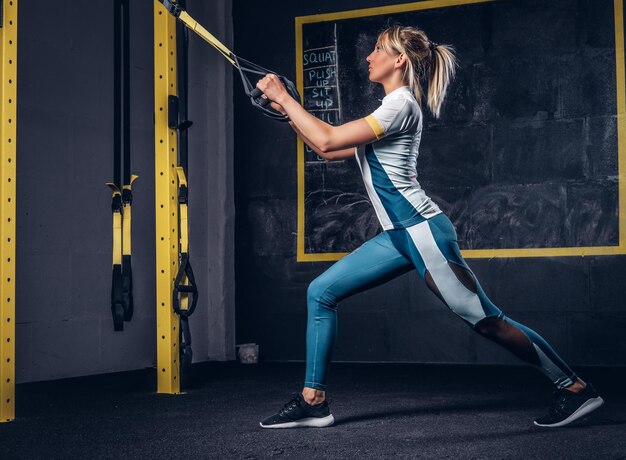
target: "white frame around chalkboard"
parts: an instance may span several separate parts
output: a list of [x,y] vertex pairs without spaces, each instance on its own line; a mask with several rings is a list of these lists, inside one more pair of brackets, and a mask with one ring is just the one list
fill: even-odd
[[[624,125],[624,118],[626,114],[625,77],[623,0],[614,0],[616,67],[618,174],[618,211],[619,245],[612,246],[490,249],[464,249],[460,251],[464,258],[542,257],[568,256],[607,255],[626,254],[626,189],[624,180],[626,175],[626,133]],[[462,5],[492,2],[498,0],[427,0],[425,1],[329,13],[295,17],[296,57],[296,65],[297,87],[300,94],[304,94],[303,55],[302,29],[304,24],[371,16]],[[305,169],[303,141],[298,137],[297,147],[298,193],[298,203],[297,262],[324,261],[335,261],[347,255],[349,252],[333,253],[304,253],[305,212],[304,205],[304,175]]]

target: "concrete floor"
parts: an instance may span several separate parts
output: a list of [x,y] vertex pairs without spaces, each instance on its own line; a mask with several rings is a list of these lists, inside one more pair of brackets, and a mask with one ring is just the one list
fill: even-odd
[[328,398],[336,423],[329,428],[263,429],[258,424],[261,419],[276,412],[294,391],[299,391],[304,374],[304,363],[264,363],[243,365],[237,362],[196,363],[186,384],[186,393],[178,395],[156,394],[155,369],[18,385],[16,389],[16,421],[0,424],[0,458],[242,458],[332,458],[437,458],[476,459],[543,458],[550,459],[595,458],[626,459],[626,396],[618,386],[626,375],[626,368],[574,368],[584,380],[592,381],[605,400],[605,406],[564,428],[541,428],[532,424],[533,419],[547,411],[552,389],[551,383],[534,368],[522,366],[460,366],[454,365],[333,363],[329,376]]

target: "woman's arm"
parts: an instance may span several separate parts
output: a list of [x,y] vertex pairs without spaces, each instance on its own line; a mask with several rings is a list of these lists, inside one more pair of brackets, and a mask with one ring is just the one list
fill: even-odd
[[304,109],[297,101],[287,94],[287,97],[281,98],[279,103],[284,109],[286,113],[303,138],[307,138],[311,142],[322,152],[344,151],[348,148],[354,149],[355,146],[376,141],[378,138],[375,132],[366,121],[362,118],[336,126],[331,125],[319,119]]
[[290,125],[296,133],[296,134],[300,136],[305,143],[311,147],[319,156],[323,158],[327,161],[336,161],[354,157],[355,153],[355,147],[339,150],[327,152],[323,152],[318,148],[308,139],[301,133],[295,124],[291,121],[288,121]]
[[367,121],[363,118],[337,126],[330,125],[311,114],[305,109],[287,91],[276,74],[268,74],[255,85],[263,92],[266,97],[282,106],[286,113],[302,135],[315,145],[321,152],[327,152],[343,150],[374,141],[379,138],[380,133],[376,133]]
[[[293,122],[289,119],[288,123],[302,140],[321,157],[328,161],[336,161],[354,157],[355,153],[355,147],[329,152],[323,152],[312,143],[309,139],[304,136]],[[282,106],[277,103],[272,101],[270,105],[273,109],[285,115],[286,113]]]

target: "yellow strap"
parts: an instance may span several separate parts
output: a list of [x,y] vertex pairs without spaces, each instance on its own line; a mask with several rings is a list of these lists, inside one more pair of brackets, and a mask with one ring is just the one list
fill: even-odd
[[[182,292],[180,296],[179,304],[179,308],[182,310],[188,310],[189,308],[189,298],[191,294],[191,293]],[[183,285],[189,285],[188,279],[186,274],[184,274],[181,278],[180,284]]]
[[190,29],[207,42],[213,46],[224,55],[225,58],[230,61],[231,64],[235,65],[235,61],[229,55],[234,54],[227,48],[216,38],[194,19],[184,10],[179,16],[179,19]]
[[179,182],[179,186],[187,186],[186,178],[184,170],[184,168],[180,166],[177,166],[176,169]]
[[[122,259],[122,216],[120,212],[113,212],[113,265],[121,265]],[[121,192],[115,183],[106,183],[106,185],[110,187],[113,192],[112,195],[112,200],[117,196],[121,196]]]
[[[182,204],[182,202],[179,206],[180,230],[180,249],[182,253],[188,253],[188,208],[187,204]],[[179,182],[179,186],[187,186],[187,184],[184,169],[179,166],[176,169],[178,177]]]
[[122,218],[121,213],[115,212],[113,215],[113,265],[121,265],[122,261],[121,243],[122,231],[122,224],[121,226]]
[[186,204],[180,204],[180,223],[181,233],[180,238],[181,252],[188,253],[188,208]]
[[132,182],[133,183],[138,177],[137,175],[131,174],[130,184],[126,185],[123,186],[123,189],[131,189]]
[[[122,243],[123,247],[122,250],[124,255],[132,255],[131,244],[131,221],[132,223],[131,212],[132,204],[123,205],[123,219],[122,223],[123,227],[123,236]],[[123,189],[131,190],[131,186],[135,179],[139,178],[137,175],[131,175],[130,184],[123,186]]]
[[123,207],[123,255],[131,255],[131,210],[132,204],[124,205]]
[[[183,203],[179,204],[180,234],[180,249],[182,253],[188,253],[188,205]],[[192,293],[180,293],[180,304],[179,308],[182,310],[189,310],[189,298]],[[177,166],[176,170],[178,178],[179,186],[187,186],[187,183],[184,168]],[[187,275],[183,274],[180,281],[180,285],[189,285],[189,281]]]

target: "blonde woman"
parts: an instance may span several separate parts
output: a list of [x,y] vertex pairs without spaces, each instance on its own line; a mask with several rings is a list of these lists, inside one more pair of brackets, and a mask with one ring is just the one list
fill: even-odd
[[268,74],[256,84],[273,108],[289,116],[292,128],[319,156],[329,161],[356,158],[368,194],[383,231],[335,263],[310,283],[307,293],[308,311],[306,339],[306,369],[302,391],[294,393],[277,413],[259,423],[263,428],[320,427],[332,425],[334,421],[326,398],[327,378],[337,331],[337,303],[353,294],[379,285],[414,268],[429,288],[447,307],[476,332],[499,344],[546,375],[555,386],[552,405],[546,414],[533,421],[535,425],[546,427],[563,426],[600,407],[604,402],[591,383],[582,381],[544,339],[533,330],[509,318],[487,297],[474,274],[460,253],[455,228],[449,219],[426,194],[416,179],[416,160],[422,132],[422,80],[428,78],[427,106],[438,119],[447,88],[454,76],[457,63],[452,47],[431,42],[422,30],[414,27],[394,25],[379,34],[374,49],[368,57],[370,81],[382,84],[386,95],[378,109],[365,117],[337,126],[330,125],[310,114],[289,95],[276,75]]

